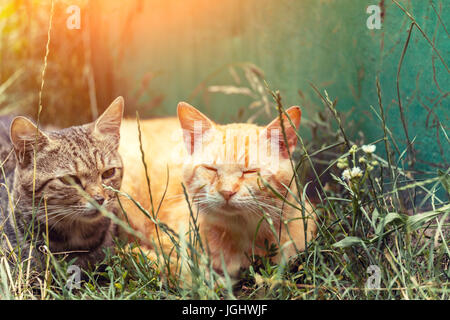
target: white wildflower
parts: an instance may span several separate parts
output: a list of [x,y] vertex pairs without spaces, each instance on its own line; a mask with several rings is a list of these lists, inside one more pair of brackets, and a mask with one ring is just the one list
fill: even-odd
[[342,178],[347,181],[348,181],[354,178],[358,178],[362,177],[362,170],[358,167],[353,167],[352,169],[348,169],[344,170],[342,174]]
[[362,170],[358,167],[353,167],[351,171],[351,177],[354,178],[358,178],[362,177]]
[[376,148],[376,146],[374,145],[363,145],[362,148],[363,152],[365,152],[367,154],[371,154],[375,152]]
[[349,180],[351,179],[351,170],[349,169],[347,169],[343,171],[342,176],[343,179],[348,181]]

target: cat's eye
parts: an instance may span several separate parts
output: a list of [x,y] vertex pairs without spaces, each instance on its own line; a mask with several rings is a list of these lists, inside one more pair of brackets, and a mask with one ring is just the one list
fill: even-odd
[[77,176],[73,175],[66,175],[59,179],[66,185],[69,185],[76,184],[80,186],[82,186],[82,182],[81,181]]
[[259,172],[259,169],[250,169],[252,170],[247,170],[243,171],[243,174],[254,174]]
[[212,171],[217,172],[217,169],[213,167],[207,165],[203,165],[201,166],[208,170]]
[[102,179],[108,179],[114,176],[115,172],[115,168],[111,168],[111,169],[105,171],[102,175]]

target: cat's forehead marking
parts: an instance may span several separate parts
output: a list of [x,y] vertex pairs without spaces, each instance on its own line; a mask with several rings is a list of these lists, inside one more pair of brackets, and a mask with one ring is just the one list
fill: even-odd
[[205,149],[203,153],[204,161],[215,165],[230,164],[238,166],[249,167],[261,165],[261,152],[267,147],[264,139],[260,139],[263,128],[252,124],[238,124],[240,123],[221,126],[217,126],[212,134],[206,137]]
[[97,174],[99,169],[103,168],[106,162],[105,157],[111,157],[111,152],[109,144],[100,141],[94,138],[87,126],[79,126],[65,129],[51,133],[54,148],[56,148],[53,155],[47,154],[46,159],[43,159],[53,170],[55,174],[69,171],[75,173],[84,175]]

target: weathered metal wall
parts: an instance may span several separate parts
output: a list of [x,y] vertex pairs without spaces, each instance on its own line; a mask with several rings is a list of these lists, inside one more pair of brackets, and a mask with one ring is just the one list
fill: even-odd
[[[199,84],[233,84],[233,78],[225,66],[242,62],[250,62],[262,69],[271,88],[280,90],[287,105],[303,105],[305,118],[311,116],[313,107],[322,105],[308,82],[314,83],[320,90],[327,90],[331,98],[338,98],[339,111],[353,110],[352,116],[370,139],[382,138],[381,125],[369,106],[379,110],[375,78],[379,75],[384,106],[389,127],[397,138],[402,151],[407,140],[402,123],[396,87],[398,66],[412,20],[392,1],[334,0],[244,0],[213,1],[209,0],[149,0],[145,1],[128,1],[129,7],[136,13],[130,14],[121,4],[111,1],[109,7],[110,31],[118,30],[117,26],[126,22],[129,33],[116,35],[126,40],[126,46],[117,53],[121,61],[117,68],[123,80],[114,86],[117,93],[128,95],[135,105],[140,105],[141,114],[148,115],[174,114],[177,101],[187,100],[215,117],[225,121],[234,120],[239,108],[248,104],[252,99],[217,93],[205,96],[195,91]],[[434,171],[436,167],[448,168],[450,146],[444,134],[449,125],[449,55],[450,1],[399,1],[400,5],[409,11],[429,39],[425,38],[418,28],[414,27],[401,68],[399,85],[409,139],[414,141],[419,168]],[[366,7],[372,4],[380,5],[383,18],[381,30],[369,30],[366,25],[367,18]],[[139,101],[133,101],[131,96],[139,90],[143,79],[147,79],[148,87]],[[149,108],[160,103],[159,107]]]

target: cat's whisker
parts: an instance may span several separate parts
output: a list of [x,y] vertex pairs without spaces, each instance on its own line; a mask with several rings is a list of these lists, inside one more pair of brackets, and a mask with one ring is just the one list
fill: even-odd
[[72,211],[63,211],[55,212],[50,215],[48,215],[48,221],[50,221],[55,219],[61,216],[67,215],[78,214],[85,212],[83,211],[76,211],[70,210]]
[[40,208],[36,210],[22,211],[21,213],[25,215],[36,215],[38,221],[44,224],[48,223],[50,225],[54,226],[71,216],[75,217],[80,214],[86,211],[83,206],[73,206],[77,209],[58,205],[54,205],[46,208]]
[[60,223],[64,220],[67,219],[68,215],[64,215],[60,217],[57,221],[53,221],[51,224],[50,226],[49,224],[50,230],[51,230],[55,229],[58,225]]

